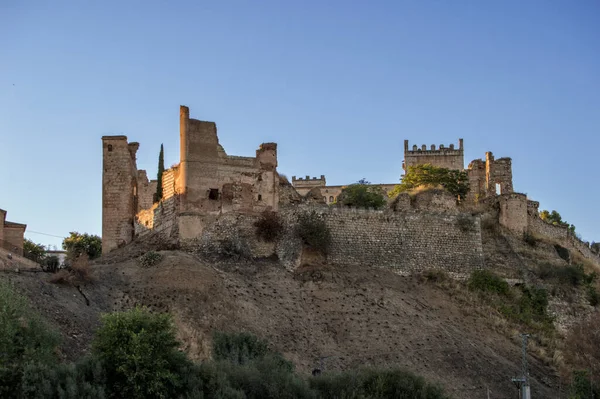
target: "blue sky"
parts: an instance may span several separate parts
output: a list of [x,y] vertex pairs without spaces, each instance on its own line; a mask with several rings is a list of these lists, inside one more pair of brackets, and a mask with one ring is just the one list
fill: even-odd
[[289,176],[326,175],[329,184],[352,183],[364,177],[373,182],[398,182],[401,172],[404,138],[415,144],[451,144],[464,137],[466,163],[492,150],[496,157],[512,157],[515,190],[541,202],[541,208],[556,209],[586,239],[600,241],[598,202],[600,198],[598,156],[600,145],[600,3],[594,0],[496,1],[429,0],[383,1],[119,1],[1,0],[0,9],[0,208],[7,209],[9,220],[28,224],[28,237],[39,243],[60,245],[62,239],[32,233],[41,232],[65,237],[71,231],[101,234],[101,135],[123,134],[141,143],[137,166],[155,176],[159,146],[164,142],[167,166],[178,162],[179,104],[190,106],[191,118],[216,121],[221,143],[229,154],[251,156],[262,141],[279,143],[279,171]]

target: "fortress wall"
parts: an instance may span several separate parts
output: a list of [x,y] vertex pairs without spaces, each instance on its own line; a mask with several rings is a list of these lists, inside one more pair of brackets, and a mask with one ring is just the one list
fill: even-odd
[[[305,208],[282,211],[288,223],[296,219],[298,213],[313,209],[321,214],[331,231],[332,242],[327,261],[344,265],[367,265],[390,268],[402,273],[417,272],[432,269],[464,274],[483,267],[483,251],[482,247],[480,218],[469,214],[456,214],[421,212],[390,212],[344,208]],[[278,250],[280,259],[289,263],[289,256]],[[294,252],[293,248],[288,248],[286,252]]]
[[530,232],[555,240],[562,245],[569,249],[578,251],[582,256],[600,266],[600,255],[592,252],[588,242],[584,242],[572,234],[567,227],[553,225],[544,221],[538,216],[537,213],[530,213],[528,219],[528,227]]
[[468,215],[437,214],[421,212],[392,213],[376,212],[355,212],[344,210],[325,214],[325,219],[332,235],[332,245],[328,259],[339,264],[380,266],[390,268],[400,272],[418,272],[424,269],[433,269],[459,273],[469,273],[475,269],[483,267],[483,254],[480,222],[479,218]]

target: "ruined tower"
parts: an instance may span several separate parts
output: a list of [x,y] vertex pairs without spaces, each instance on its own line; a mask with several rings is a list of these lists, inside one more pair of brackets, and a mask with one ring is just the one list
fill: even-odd
[[133,219],[137,209],[137,170],[135,158],[139,143],[127,143],[127,136],[102,136],[103,152],[102,198],[102,251],[107,253],[116,248],[132,241],[134,232],[133,227]]

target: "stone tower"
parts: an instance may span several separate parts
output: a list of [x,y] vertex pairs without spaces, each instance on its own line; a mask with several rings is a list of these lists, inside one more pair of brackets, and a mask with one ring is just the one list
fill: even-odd
[[127,143],[127,136],[102,136],[103,154],[102,197],[102,250],[104,254],[116,248],[132,241],[134,233],[133,224],[133,219],[137,209],[137,171],[135,158],[139,143]]

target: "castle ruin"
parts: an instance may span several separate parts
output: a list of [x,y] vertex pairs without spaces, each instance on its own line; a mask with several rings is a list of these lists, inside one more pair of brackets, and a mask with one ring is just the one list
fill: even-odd
[[[103,136],[103,195],[102,240],[104,253],[150,235],[154,235],[186,248],[197,250],[209,247],[225,237],[243,237],[252,256],[261,257],[276,254],[286,267],[298,263],[301,250],[297,239],[288,235],[280,244],[259,242],[255,237],[254,223],[264,210],[276,211],[292,226],[298,214],[309,208],[318,212],[331,230],[332,239],[330,259],[346,264],[378,264],[404,271],[424,265],[440,269],[455,267],[460,274],[483,266],[481,227],[481,214],[490,213],[501,226],[516,234],[535,233],[550,237],[600,264],[600,257],[585,243],[575,237],[565,227],[549,225],[539,218],[537,202],[529,200],[525,194],[514,192],[512,180],[512,163],[510,158],[496,158],[488,151],[483,159],[477,159],[464,166],[464,141],[460,138],[458,146],[411,146],[405,139],[403,168],[426,164],[467,172],[471,191],[459,204],[454,196],[443,190],[434,189],[418,193],[412,198],[407,192],[397,196],[386,210],[370,211],[326,206],[334,203],[346,185],[328,185],[325,176],[298,178],[294,175],[290,185],[277,172],[277,144],[261,143],[253,158],[228,155],[218,141],[216,123],[190,119],[188,107],[180,106],[180,162],[165,171],[162,176],[163,197],[155,198],[157,181],[148,179],[146,171],[137,169],[136,156],[139,144],[128,140],[126,136]],[[386,193],[395,188],[396,183],[378,184]]]
[[229,156],[218,142],[216,123],[190,119],[188,107],[180,106],[180,163],[164,171],[162,178],[163,198],[155,203],[153,199],[157,182],[148,180],[146,171],[137,169],[136,156],[139,144],[135,142],[128,143],[126,136],[102,136],[103,150],[103,205],[102,228],[103,249],[105,253],[131,242],[135,237],[144,235],[153,230],[167,230],[168,234],[183,240],[201,235],[205,217],[233,211],[240,212],[259,212],[267,209],[278,210],[277,144],[273,143],[264,143],[260,145],[255,157]]

